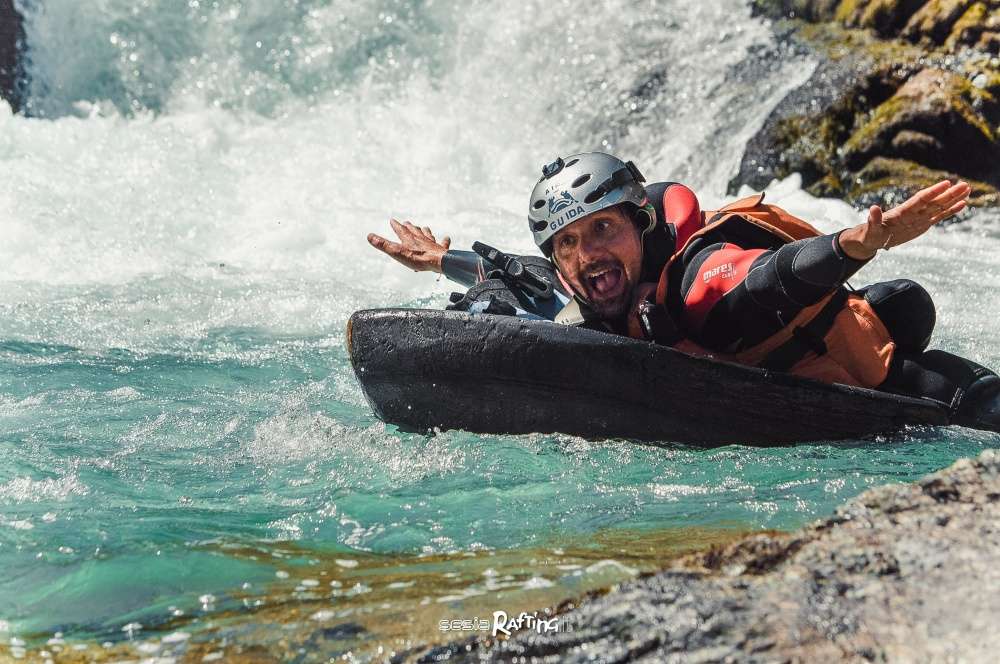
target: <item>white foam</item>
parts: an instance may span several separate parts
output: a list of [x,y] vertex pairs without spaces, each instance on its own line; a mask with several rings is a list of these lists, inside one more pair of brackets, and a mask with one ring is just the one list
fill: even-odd
[[30,503],[48,501],[65,501],[74,496],[82,496],[88,493],[88,487],[80,482],[76,474],[59,478],[34,479],[30,477],[17,477],[4,484],[0,485],[0,501],[7,501],[15,503]]

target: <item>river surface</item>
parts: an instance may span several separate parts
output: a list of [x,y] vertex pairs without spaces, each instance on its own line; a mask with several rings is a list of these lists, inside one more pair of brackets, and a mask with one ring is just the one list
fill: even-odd
[[[344,346],[345,323],[355,309],[385,306],[442,307],[452,287],[430,275],[408,272],[366,246],[367,231],[387,232],[389,216],[412,219],[450,236],[458,249],[479,238],[513,251],[532,251],[525,206],[540,165],[561,153],[600,148],[633,159],[651,179],[684,179],[709,206],[722,201],[745,142],[784,93],[808,76],[814,64],[774,45],[769,29],[738,0],[569,2],[220,0],[50,0],[20,3],[25,12],[31,81],[27,116],[0,115],[0,656],[232,658],[370,659],[455,635],[442,632],[438,622],[549,606],[658,567],[679,553],[751,531],[792,529],[823,515],[869,486],[913,479],[998,442],[996,436],[956,428],[913,430],[889,438],[761,450],[739,445],[710,450],[544,435],[405,434],[375,419],[355,381]],[[919,279],[935,296],[940,316],[934,344],[999,366],[1000,219],[982,212],[878,258],[854,284],[901,276]],[[770,199],[830,230],[856,222],[859,213],[839,202],[808,197],[795,176],[771,186]]]

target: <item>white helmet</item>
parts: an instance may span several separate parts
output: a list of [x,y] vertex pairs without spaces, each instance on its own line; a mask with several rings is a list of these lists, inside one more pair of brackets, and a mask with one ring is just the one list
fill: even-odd
[[649,202],[642,184],[646,180],[632,162],[626,162],[605,153],[593,152],[571,155],[564,160],[560,158],[542,168],[543,175],[534,188],[529,205],[529,224],[536,244],[547,257],[552,253],[552,237],[565,226],[591,213],[624,203],[634,206],[634,217],[643,235],[655,225],[655,211]]

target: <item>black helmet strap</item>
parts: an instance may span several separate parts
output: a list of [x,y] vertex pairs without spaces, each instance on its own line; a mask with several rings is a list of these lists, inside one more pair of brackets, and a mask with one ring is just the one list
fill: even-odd
[[616,170],[611,176],[592,191],[584,200],[585,203],[591,203],[598,200],[608,193],[618,188],[632,183],[639,184],[645,182],[645,179],[634,164],[629,160],[623,168]]

